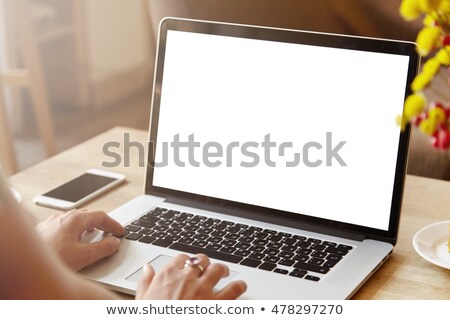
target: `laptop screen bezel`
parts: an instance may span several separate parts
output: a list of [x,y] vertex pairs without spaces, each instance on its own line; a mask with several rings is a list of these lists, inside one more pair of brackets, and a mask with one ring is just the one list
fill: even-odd
[[[409,125],[400,135],[389,224],[388,231],[309,216],[304,214],[283,211],[196,194],[161,187],[153,186],[154,162],[154,156],[158,130],[158,124],[164,68],[165,51],[167,36],[169,30],[254,39],[322,46],[336,48],[376,52],[409,56],[409,63],[405,98],[411,93],[410,85],[417,73],[419,58],[416,52],[416,45],[411,42],[397,41],[304,31],[280,29],[204,21],[200,21],[172,18],[165,18],[160,25],[158,45],[155,68],[155,74],[150,125],[148,158],[145,188],[145,193],[149,195],[187,200],[191,203],[214,205],[220,213],[220,208],[229,209],[237,209],[242,212],[251,212],[257,215],[272,216],[289,221],[311,224],[340,231],[354,233],[363,235],[367,238],[377,239],[395,244],[397,238],[406,168],[410,130]],[[368,168],[368,170],[376,170],[376,168]]]

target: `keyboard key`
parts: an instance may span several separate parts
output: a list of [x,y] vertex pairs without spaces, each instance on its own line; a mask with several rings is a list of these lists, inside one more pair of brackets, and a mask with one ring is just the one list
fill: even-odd
[[153,228],[156,224],[156,223],[140,220],[135,220],[137,221],[132,222],[132,226],[133,225],[146,228]]
[[[284,245],[282,248],[283,251],[294,252],[299,248],[296,246],[288,245]],[[306,250],[308,250],[307,248]]]
[[163,232],[169,229],[169,227],[167,226],[162,225],[158,225],[153,228],[154,231],[158,231]]
[[274,235],[278,233],[277,231],[269,229],[264,229],[263,232],[268,233],[272,235]]
[[342,256],[335,254],[330,253],[326,258],[328,260],[333,260],[338,261],[342,259]]
[[324,245],[336,247],[337,244],[335,242],[325,241],[323,243]]
[[141,217],[138,220],[144,221],[150,223],[156,224],[160,219],[150,215],[145,215]]
[[327,255],[327,253],[318,251],[316,251],[312,253],[311,256],[317,258],[325,258]]
[[222,245],[215,243],[213,244],[208,244],[210,245],[206,246],[206,249],[208,249],[216,251],[220,250],[222,247]]
[[167,227],[171,225],[174,222],[171,220],[161,220],[156,224],[163,226],[167,226]]
[[196,234],[193,238],[197,240],[205,240],[210,237],[206,234]]
[[228,247],[233,247],[236,243],[236,241],[232,240],[230,240],[226,239],[222,241],[221,244]]
[[156,240],[156,238],[154,237],[149,236],[145,236],[141,238],[140,237],[139,242],[141,242],[149,244]]
[[285,251],[283,251],[278,254],[279,257],[289,259],[293,257],[294,255],[294,253]]
[[214,243],[219,244],[222,240],[222,238],[220,237],[211,236],[205,240],[212,243]]
[[218,251],[210,250],[209,249],[196,247],[189,245],[184,244],[177,242],[170,246],[171,249],[177,250],[194,254],[202,253],[213,259],[215,259],[233,263],[239,263],[243,258],[239,256],[229,254]]
[[143,238],[143,235],[138,233],[131,233],[124,238],[126,239],[135,241],[141,238],[142,236]]
[[328,273],[330,269],[326,267],[322,266],[319,266],[307,263],[301,262],[297,262],[294,266],[294,268],[303,269],[305,270],[314,272],[324,274]]
[[261,264],[258,268],[263,270],[272,271],[276,266],[276,264],[267,262],[265,262]]
[[251,258],[257,260],[262,260],[265,256],[265,254],[256,252],[252,252],[254,253],[250,254],[249,258]]
[[314,243],[322,243],[322,241],[318,239],[313,238],[309,238],[308,241]]
[[297,269],[293,270],[290,274],[289,272],[289,275],[294,277],[303,278],[307,273],[307,271],[302,270],[298,270]]
[[306,249],[307,248],[309,248],[312,244],[312,242],[306,241],[300,241],[296,243],[296,245]]
[[288,270],[279,268],[277,268],[273,270],[273,272],[281,274],[288,274],[289,272]]
[[195,241],[194,240],[193,238],[181,238],[179,241],[180,243],[185,244],[191,244]]
[[238,242],[234,247],[238,249],[242,249],[246,250],[250,248],[251,246],[251,244],[244,242]]
[[235,226],[241,229],[248,229],[249,227],[249,226],[245,224],[244,224],[239,223],[235,224]]
[[168,235],[164,232],[159,231],[155,232],[151,235],[154,237],[161,239],[165,238]]
[[336,254],[342,256],[346,255],[349,252],[346,250],[341,248],[327,247],[329,248],[325,249],[325,252]]
[[222,247],[224,248],[220,249],[220,252],[222,252],[230,254],[236,251],[236,248],[232,247]]
[[250,243],[254,241],[254,238],[250,236],[248,237],[242,237],[238,240],[241,242],[245,242]]
[[247,229],[257,232],[259,232],[263,230],[261,227],[252,226]]
[[167,229],[167,233],[171,234],[176,235],[180,234],[182,231],[182,229],[174,228],[173,227],[171,228],[168,230]]
[[194,232],[198,230],[200,227],[196,225],[188,225],[183,229],[186,231],[190,231]]
[[315,276],[309,275],[308,274],[305,278],[305,279],[313,281],[317,281],[316,282],[320,280],[320,278]]
[[278,235],[270,235],[268,238],[269,241],[278,242],[282,240],[283,238],[282,236]]
[[223,238],[233,240],[238,240],[241,236],[238,234],[233,234],[229,233]]
[[193,231],[183,231],[180,235],[180,236],[190,238],[194,236],[195,234],[195,232]]
[[181,239],[181,236],[173,234],[170,234],[163,239],[170,241],[175,242]]
[[292,238],[285,238],[280,242],[287,245],[293,245],[298,241]]
[[213,229],[209,228],[205,228],[203,227],[197,230],[199,231],[196,232],[203,234],[209,234],[213,232]]
[[218,224],[214,225],[214,228],[213,229],[221,231],[226,230],[224,229],[228,228],[228,225],[221,223],[222,224]]
[[288,266],[292,266],[295,262],[296,261],[288,259],[284,259],[280,261],[279,264],[281,265]]
[[229,233],[236,234],[240,232],[241,230],[241,228],[235,226],[231,226],[233,227],[230,227],[223,231],[225,231]]
[[216,223],[214,222],[209,219],[204,221],[203,221],[200,225],[205,228],[209,228],[213,226]]
[[312,253],[312,250],[310,249],[300,249],[296,252],[299,254],[304,255],[308,255]]
[[279,250],[275,249],[267,248],[269,249],[266,249],[263,253],[268,255],[275,256],[279,253]]
[[239,264],[246,266],[253,267],[255,268],[261,264],[261,262],[253,259],[248,259],[248,258],[244,260]]
[[266,256],[264,259],[264,261],[272,263],[277,263],[281,258],[273,256]]
[[251,252],[249,250],[239,249],[235,251],[234,254],[240,256],[245,257],[251,254]]
[[133,225],[129,225],[125,227],[125,230],[132,232],[137,232],[142,229],[140,228],[142,227],[140,227]]
[[291,234],[283,232],[278,232],[278,236],[279,235],[283,237],[287,237],[288,238],[292,236]]
[[321,265],[323,264],[325,260],[318,258],[311,258],[308,262],[308,264]]
[[254,238],[261,239],[266,239],[269,235],[268,233],[260,232],[256,232],[253,236]]
[[174,211],[170,210],[170,211],[164,213],[160,215],[161,218],[166,219],[171,219],[175,216]]
[[176,222],[172,224],[171,227],[174,228],[182,229],[187,225],[184,223]]
[[208,244],[208,242],[203,240],[200,240],[193,242],[192,245],[198,247],[206,247]]
[[336,248],[345,250],[349,251],[353,249],[353,247],[348,245],[343,245],[341,244]]
[[307,239],[306,237],[298,235],[293,235],[292,238],[297,240],[298,241],[303,241]]
[[260,253],[264,251],[265,249],[265,247],[259,246],[251,246],[249,249],[250,251]]
[[254,234],[254,231],[253,230],[243,229],[239,232],[240,235],[244,237],[248,237]]
[[221,224],[224,224],[228,226],[232,226],[235,224],[233,222],[227,221],[222,221]]
[[284,246],[282,245],[284,244],[275,242],[271,242],[267,244],[268,249],[269,248],[276,249],[280,249]]
[[227,233],[226,231],[218,230],[215,231],[211,233],[212,236],[221,237],[221,238],[225,236]]
[[267,245],[269,242],[268,240],[258,239],[256,239],[253,243],[254,245],[263,246]]
[[317,251],[323,251],[326,247],[325,245],[319,244],[314,244],[309,248],[314,250]]
[[173,242],[168,240],[162,239],[158,239],[156,240],[151,244],[153,245],[163,247],[168,247],[173,244]]
[[309,260],[309,256],[305,255],[304,255],[299,254],[293,257],[293,259],[297,261],[304,262],[308,261]]
[[154,231],[150,229],[143,228],[139,231],[137,232],[143,235],[151,235]]

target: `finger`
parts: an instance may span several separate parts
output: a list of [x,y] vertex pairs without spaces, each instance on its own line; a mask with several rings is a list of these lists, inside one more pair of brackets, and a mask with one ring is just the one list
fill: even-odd
[[216,294],[216,298],[219,300],[232,300],[236,299],[243,294],[247,290],[247,286],[245,282],[240,280],[232,282]]
[[153,268],[150,264],[146,264],[143,268],[143,274],[137,286],[136,299],[143,299],[143,298],[153,279],[155,275],[155,272]]
[[214,263],[209,266],[208,267],[204,273],[201,278],[203,282],[203,286],[208,290],[212,289],[219,281],[221,279],[229,276],[229,269],[226,265],[217,263]]
[[202,254],[197,254],[195,257],[199,259],[200,261],[198,265],[186,266],[183,265],[185,273],[189,274],[193,274],[198,277],[202,276],[203,274],[209,266],[210,265],[210,261],[208,257],[206,255]]
[[86,244],[82,244],[80,251],[79,257],[80,261],[80,269],[85,267],[113,254],[120,248],[121,242],[118,238],[112,236],[104,238],[100,241],[92,243]]
[[119,236],[124,235],[125,231],[121,224],[102,211],[78,211],[76,218],[81,219],[83,228],[85,230],[94,229],[98,229],[114,235]]
[[189,256],[186,254],[182,254],[184,253],[176,255],[170,262],[169,262],[167,266],[173,266],[177,268],[178,269],[183,269],[187,259],[189,259]]

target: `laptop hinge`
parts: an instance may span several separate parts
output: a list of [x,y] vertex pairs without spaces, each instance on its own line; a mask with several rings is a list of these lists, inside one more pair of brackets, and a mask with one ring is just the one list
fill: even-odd
[[166,197],[166,202],[195,208],[203,210],[206,210],[229,215],[269,223],[292,228],[334,236],[357,241],[362,241],[367,238],[365,235],[336,229],[328,228],[323,226],[313,225],[309,223],[302,222],[292,219],[288,219],[274,216],[262,213],[257,213],[240,209],[218,206],[214,204],[202,203],[174,197]]

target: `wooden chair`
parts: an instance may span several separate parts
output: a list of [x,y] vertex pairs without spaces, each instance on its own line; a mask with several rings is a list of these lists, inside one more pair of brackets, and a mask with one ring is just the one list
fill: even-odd
[[17,46],[19,46],[24,68],[18,69],[13,69],[0,71],[0,157],[6,173],[12,174],[17,172],[18,168],[12,134],[7,115],[3,91],[6,86],[20,87],[28,89],[31,97],[32,105],[40,136],[44,145],[47,156],[55,154],[56,148],[52,117],[47,94],[47,90],[43,73],[39,50],[33,28],[33,23],[29,0],[6,0],[7,13],[14,17],[15,24],[14,27],[17,37]]

